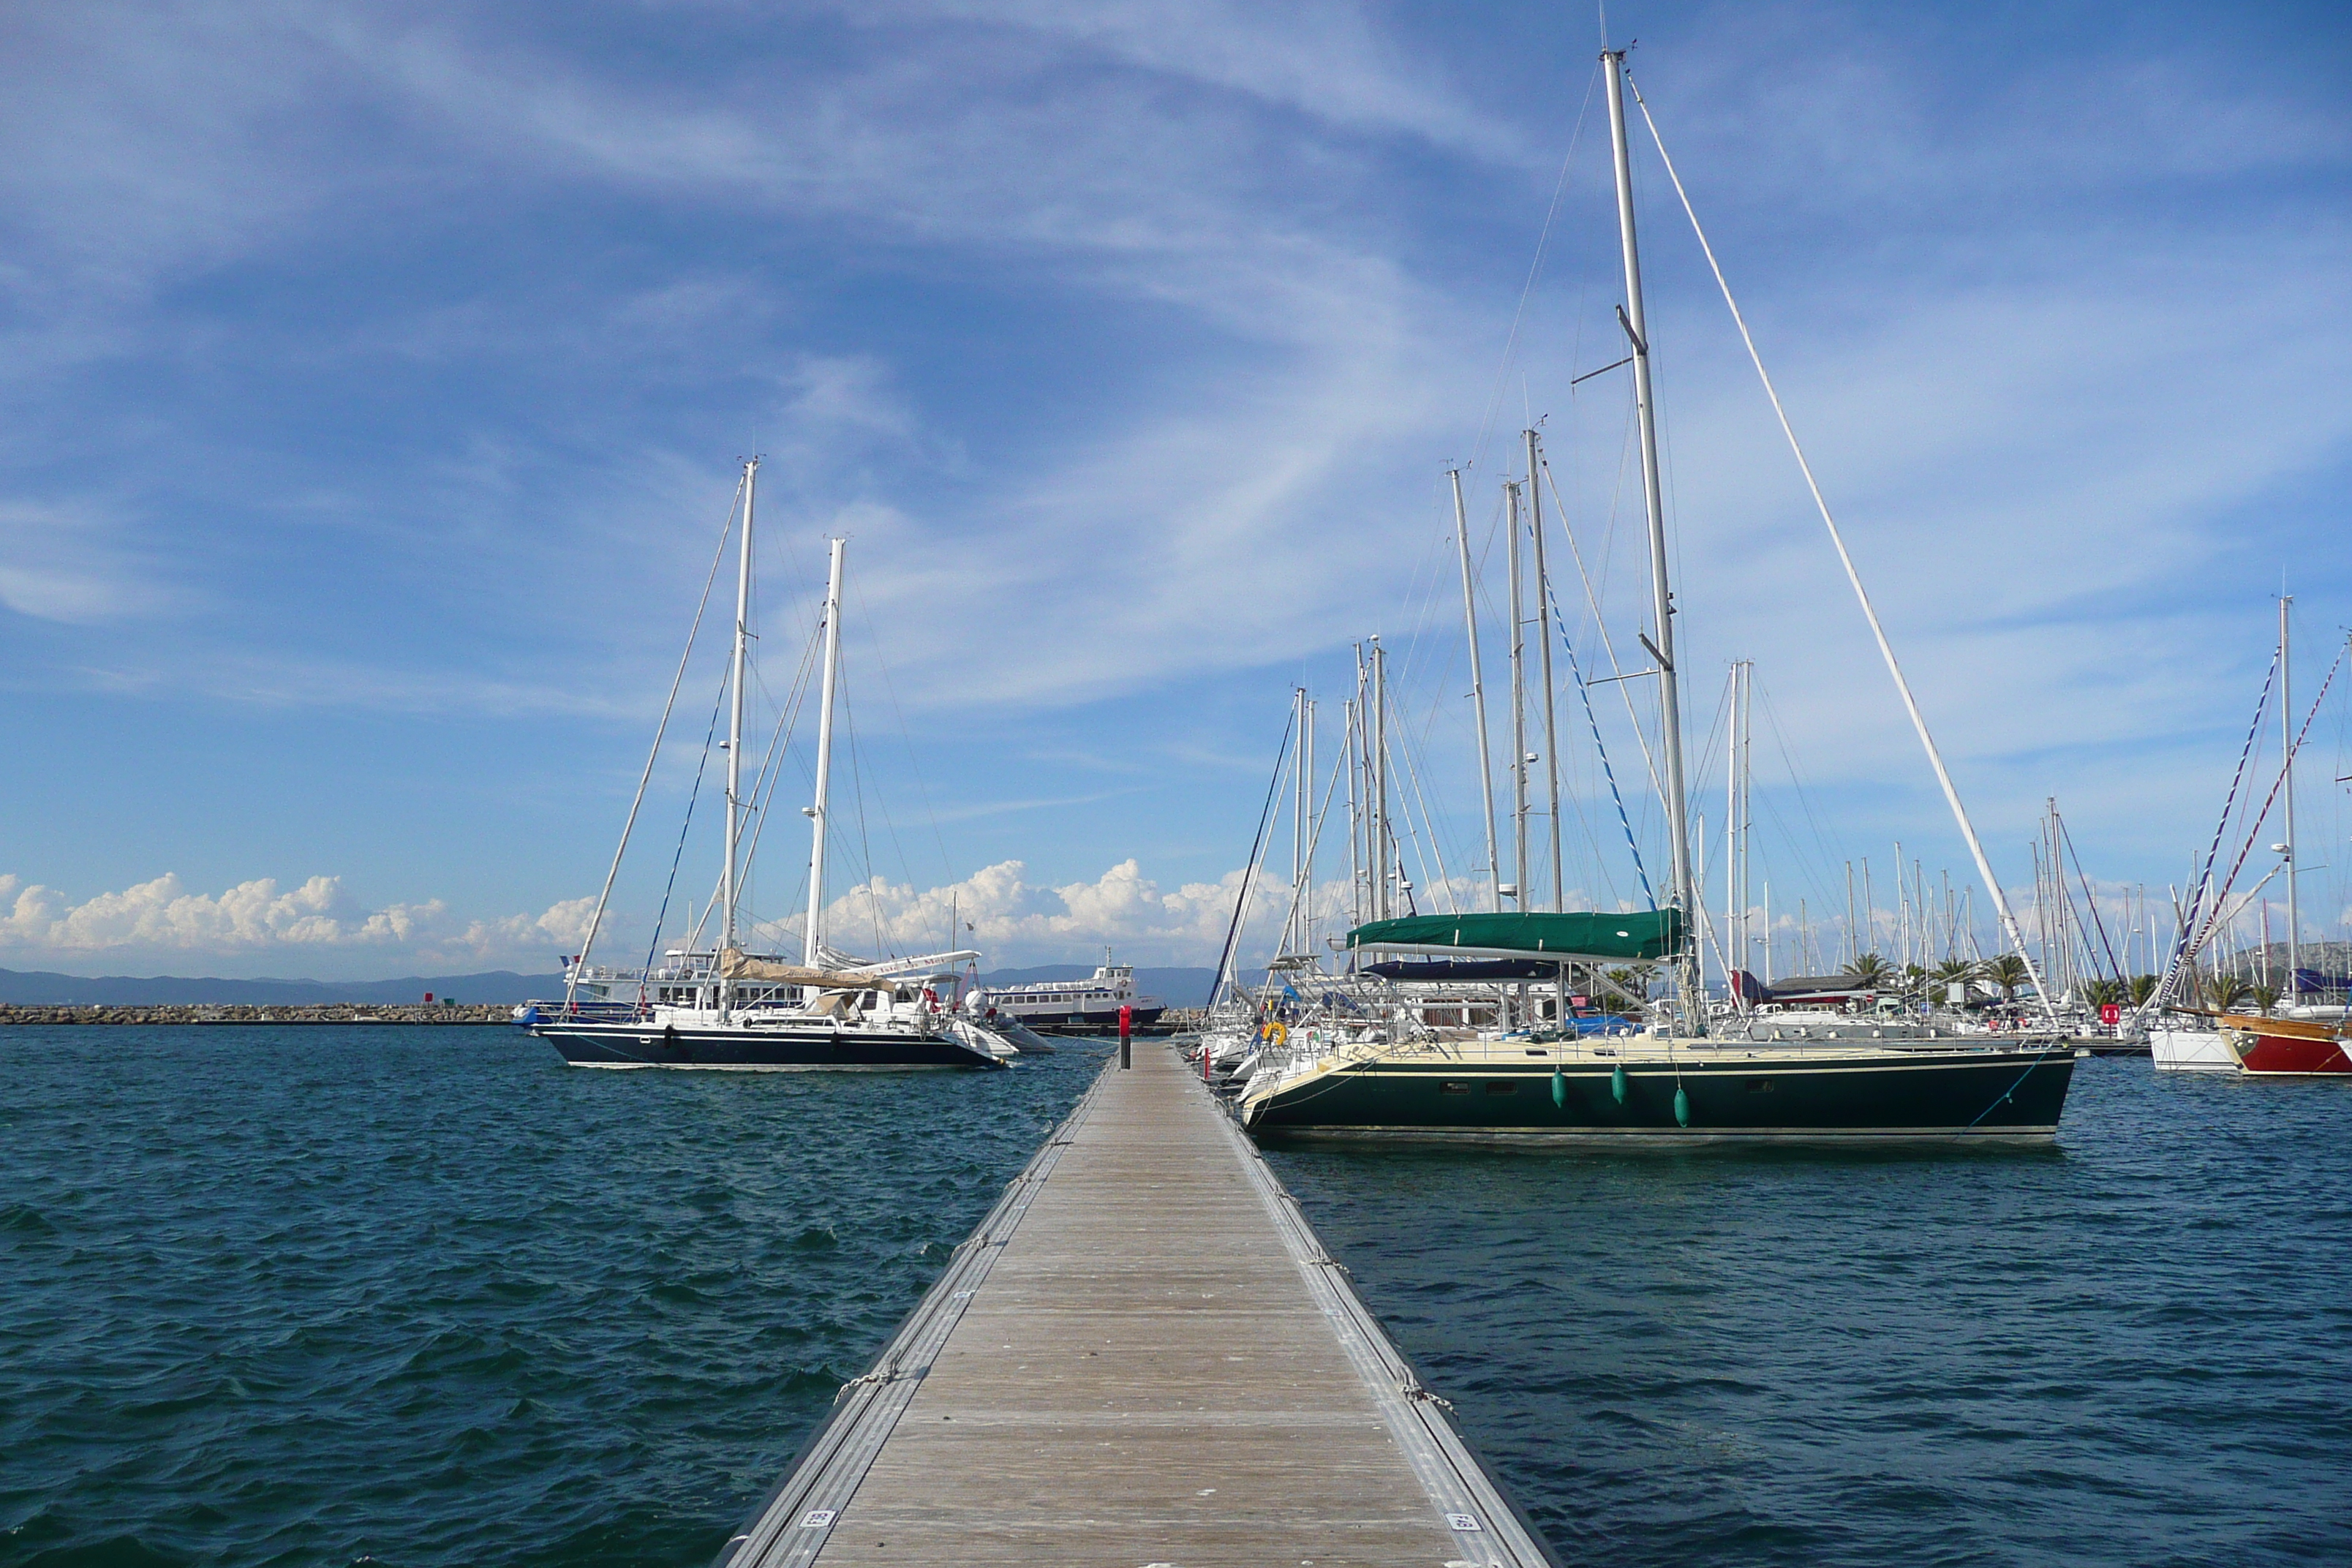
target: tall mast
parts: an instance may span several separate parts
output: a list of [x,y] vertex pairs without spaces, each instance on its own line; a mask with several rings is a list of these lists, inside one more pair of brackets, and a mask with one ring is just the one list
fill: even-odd
[[1357,861],[1361,851],[1356,923],[1360,924],[1379,917],[1371,883],[1377,873],[1378,857],[1373,848],[1372,791],[1370,720],[1370,672],[1362,643],[1355,644],[1356,692],[1353,703],[1354,725],[1349,759],[1351,800],[1358,803],[1355,835],[1351,840],[1351,874],[1358,874]]
[[[1674,614],[1655,429],[1654,392],[1640,271],[1624,104],[1624,51],[1603,52],[1627,300],[1622,321],[1633,353],[1644,494],[1651,552],[1656,640],[1652,649],[1658,668],[1664,749],[1666,762],[1665,801],[1673,857],[1675,898],[1687,920],[1695,920],[1698,896],[1692,872],[1677,676],[1675,665]],[[1700,1021],[1695,1008],[1688,1021],[1695,1026]]]
[[1532,427],[1525,432],[1528,453],[1528,521],[1533,548],[1540,659],[1539,664],[1550,845],[1551,907],[1556,912],[1564,910],[1562,855],[1550,598],[1541,516],[1539,472],[1540,452],[1537,432]]
[[2299,968],[2299,919],[2293,764],[2294,746],[2289,658],[2289,623],[2292,596],[2281,595],[2279,610],[2279,654],[2281,693],[2280,705],[2284,815],[2288,965],[2286,997],[2290,1006],[2299,998],[2296,972]]
[[[1741,910],[1738,882],[1738,833],[1739,774],[1738,700],[1739,665],[1736,660],[1731,668],[1727,698],[1727,752],[1724,879],[1726,893],[1724,940],[1727,965],[1733,971],[1744,966],[1744,952],[1738,944]],[[1732,1001],[1739,1001],[1735,976],[1727,972],[1726,980],[1733,988]]]
[[[743,806],[740,789],[745,694],[749,605],[753,553],[754,488],[759,459],[755,456],[744,463],[742,530],[740,541],[738,586],[731,658],[730,721],[725,792],[722,953],[737,947],[740,891],[739,848]],[[719,1010],[723,1023],[730,1012],[733,986],[722,960]]]
[[1373,919],[1390,919],[1390,883],[1391,868],[1386,754],[1385,652],[1377,635],[1370,637],[1370,689],[1368,735],[1370,766],[1372,833],[1371,854]]
[[1294,690],[1294,720],[1301,742],[1294,757],[1294,784],[1292,850],[1292,904],[1288,925],[1283,936],[1283,952],[1293,955],[1302,951],[1302,900],[1310,776],[1312,763],[1307,728],[1308,705],[1304,686]]
[[[1364,923],[1360,863],[1361,837],[1359,779],[1360,745],[1358,700],[1350,698],[1345,703],[1344,762],[1348,778],[1349,859],[1350,878],[1350,927]],[[1352,971],[1354,951],[1350,949],[1350,966]]]
[[1301,801],[1300,831],[1307,836],[1307,847],[1302,851],[1301,879],[1295,896],[1298,905],[1299,934],[1298,952],[1311,954],[1314,950],[1313,887],[1313,845],[1316,840],[1314,799],[1311,787],[1315,773],[1315,701],[1302,691],[1301,740]]
[[1453,490],[1463,588],[1486,836],[1491,897],[1495,911],[1501,912],[1499,862],[1491,771],[1491,762],[1475,609],[1472,564],[1467,541],[1466,517],[1459,468],[1448,470]]
[[823,611],[825,637],[814,802],[805,811],[812,820],[812,845],[809,878],[809,902],[804,931],[803,964],[816,966],[823,933],[821,929],[832,742],[839,658],[840,599],[846,540],[837,537],[831,541],[828,586]]
[[1528,811],[1525,700],[1524,594],[1520,530],[1521,495],[1517,483],[1506,482],[1509,546],[1507,553],[1510,609],[1509,666],[1513,753],[1511,766],[1513,809],[1515,879],[1512,888],[1517,910],[1529,908],[1527,820]]
[[[1740,920],[1742,966],[1750,959],[1749,910],[1754,906],[1752,863],[1752,659],[1740,663],[1739,726]],[[1768,879],[1763,912],[1767,950],[1765,982],[1769,978],[1769,951],[1770,919]]]

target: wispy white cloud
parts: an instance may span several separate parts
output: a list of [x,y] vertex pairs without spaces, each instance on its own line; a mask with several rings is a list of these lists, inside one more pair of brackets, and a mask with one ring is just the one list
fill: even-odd
[[90,502],[60,504],[0,500],[0,605],[20,614],[51,621],[86,624],[121,621],[156,610],[173,598],[150,568],[121,545],[119,524],[104,506]]
[[[1496,385],[1549,425],[1585,527],[1605,511],[1622,443],[1596,382],[1571,401],[1560,383],[1614,332],[1610,225],[1590,125],[1515,365],[1496,364],[1591,53],[1542,15],[1472,31],[1374,6],[905,3],[766,15],[727,5],[665,8],[662,50],[615,47],[572,13],[424,6],[395,14],[299,0],[262,9],[90,7],[29,17],[0,116],[5,245],[0,495],[36,547],[0,556],[0,604],[62,628],[177,607],[170,626],[77,645],[39,677],[259,705],[617,718],[657,704],[740,450],[761,444],[770,538],[852,533],[854,599],[910,713],[982,730],[1100,700],[1187,701],[1339,655],[1350,636],[1389,632],[1409,701],[1458,699],[1454,609],[1428,587],[1448,521],[1440,479]],[[1999,74],[1953,58],[1977,24],[1790,4],[1627,18],[1651,42],[1635,61],[1951,753],[2012,815],[2050,789],[2095,793],[2159,837],[2181,818],[2183,756],[2241,698],[2231,602],[2260,594],[2278,555],[2326,574],[2332,515],[2252,523],[2286,489],[2341,471],[2352,437],[2336,386],[2352,336],[2339,280],[2345,105],[2291,72],[2225,78],[2194,45],[2001,48]],[[1918,782],[1920,769],[1680,221],[1649,170],[1642,177],[1692,669],[1756,656],[1812,779],[1825,788]],[[58,470],[121,454],[121,484],[87,527]],[[805,617],[803,579],[764,600],[772,653]],[[1159,757],[1223,754],[1211,703],[1200,734],[1168,728]],[[1058,794],[993,772],[969,789],[983,804]]]

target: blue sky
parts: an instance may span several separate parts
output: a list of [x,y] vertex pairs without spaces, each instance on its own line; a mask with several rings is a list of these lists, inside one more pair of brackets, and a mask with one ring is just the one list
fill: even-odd
[[[1144,963],[1212,959],[1294,683],[1343,696],[1357,637],[1389,643],[1452,871],[1480,856],[1444,468],[1466,459],[1482,552],[1518,427],[1538,417],[1621,651],[1640,620],[1622,374],[1566,384],[1616,356],[1614,249],[1590,14],[1555,7],[859,5],[163,5],[17,9],[0,56],[0,966],[331,975],[547,963],[597,889],[744,453],[761,451],[763,672],[788,684],[830,531],[851,537],[850,664],[868,830],[835,864],[890,884],[864,906],[896,943],[973,910],[993,959],[1053,963],[1112,942]],[[2281,581],[2296,595],[2310,689],[2347,621],[2352,26],[2339,7],[1618,5],[1610,13],[1947,750],[2007,882],[2053,795],[2097,879],[2163,886],[2203,843],[2265,663]],[[1784,899],[1893,842],[1957,873],[1964,858],[1671,193],[1647,150],[1638,173],[1696,747],[1730,658],[1752,657],[1806,797],[1759,769],[1778,820],[1825,826],[1757,837]],[[698,662],[614,908],[620,931],[646,940],[712,694]],[[1572,833],[1568,880],[1596,900],[1625,895],[1631,869],[1597,832]],[[2344,845],[2335,723],[2305,784],[2307,827]],[[798,813],[756,900],[770,920],[797,904]],[[2320,868],[2305,889],[2313,925],[2336,929],[2343,884]],[[1589,792],[1594,773],[1567,703],[1562,765]],[[682,883],[705,895],[715,855],[696,831]]]

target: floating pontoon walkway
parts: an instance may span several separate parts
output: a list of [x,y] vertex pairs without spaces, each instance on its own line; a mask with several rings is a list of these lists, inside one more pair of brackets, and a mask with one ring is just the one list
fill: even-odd
[[879,1563],[1155,1565],[1163,1568],[1386,1565],[1538,1568],[1549,1561],[1363,1306],[1255,1149],[1170,1049],[1149,1047],[1124,1073],[1113,1062],[969,1239],[867,1375],[848,1385],[799,1463],[718,1561],[730,1568]]

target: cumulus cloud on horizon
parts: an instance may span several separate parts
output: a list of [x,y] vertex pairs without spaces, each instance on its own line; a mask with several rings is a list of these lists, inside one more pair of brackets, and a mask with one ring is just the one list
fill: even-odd
[[[440,899],[369,908],[333,876],[315,876],[289,888],[268,877],[242,881],[217,893],[192,889],[174,873],[77,900],[59,889],[0,873],[0,959],[81,964],[192,955],[226,960],[375,953],[428,964],[548,963],[552,952],[578,951],[596,908],[593,896],[559,900],[541,912],[481,918],[460,915]],[[955,923],[968,926],[961,938],[1005,963],[1075,961],[1107,944],[1142,963],[1213,963],[1221,949],[1244,872],[1164,890],[1130,858],[1095,879],[1055,887],[1032,884],[1023,861],[1004,860],[952,884],[919,889],[878,878],[846,890],[827,908],[830,939],[848,950],[908,952],[956,945]],[[598,951],[614,963],[638,939],[625,910],[609,910]],[[800,921],[755,923],[752,942],[797,948]]]
[[562,900],[541,913],[472,920],[455,916],[443,900],[394,904],[370,910],[349,894],[339,877],[315,876],[287,890],[270,877],[243,881],[216,895],[189,889],[173,872],[145,882],[75,902],[58,889],[0,873],[0,954],[67,963],[104,954],[135,957],[183,954],[230,957],[283,952],[310,953],[375,950],[436,963],[483,963],[541,952],[551,944],[576,943],[585,934],[594,899]]

